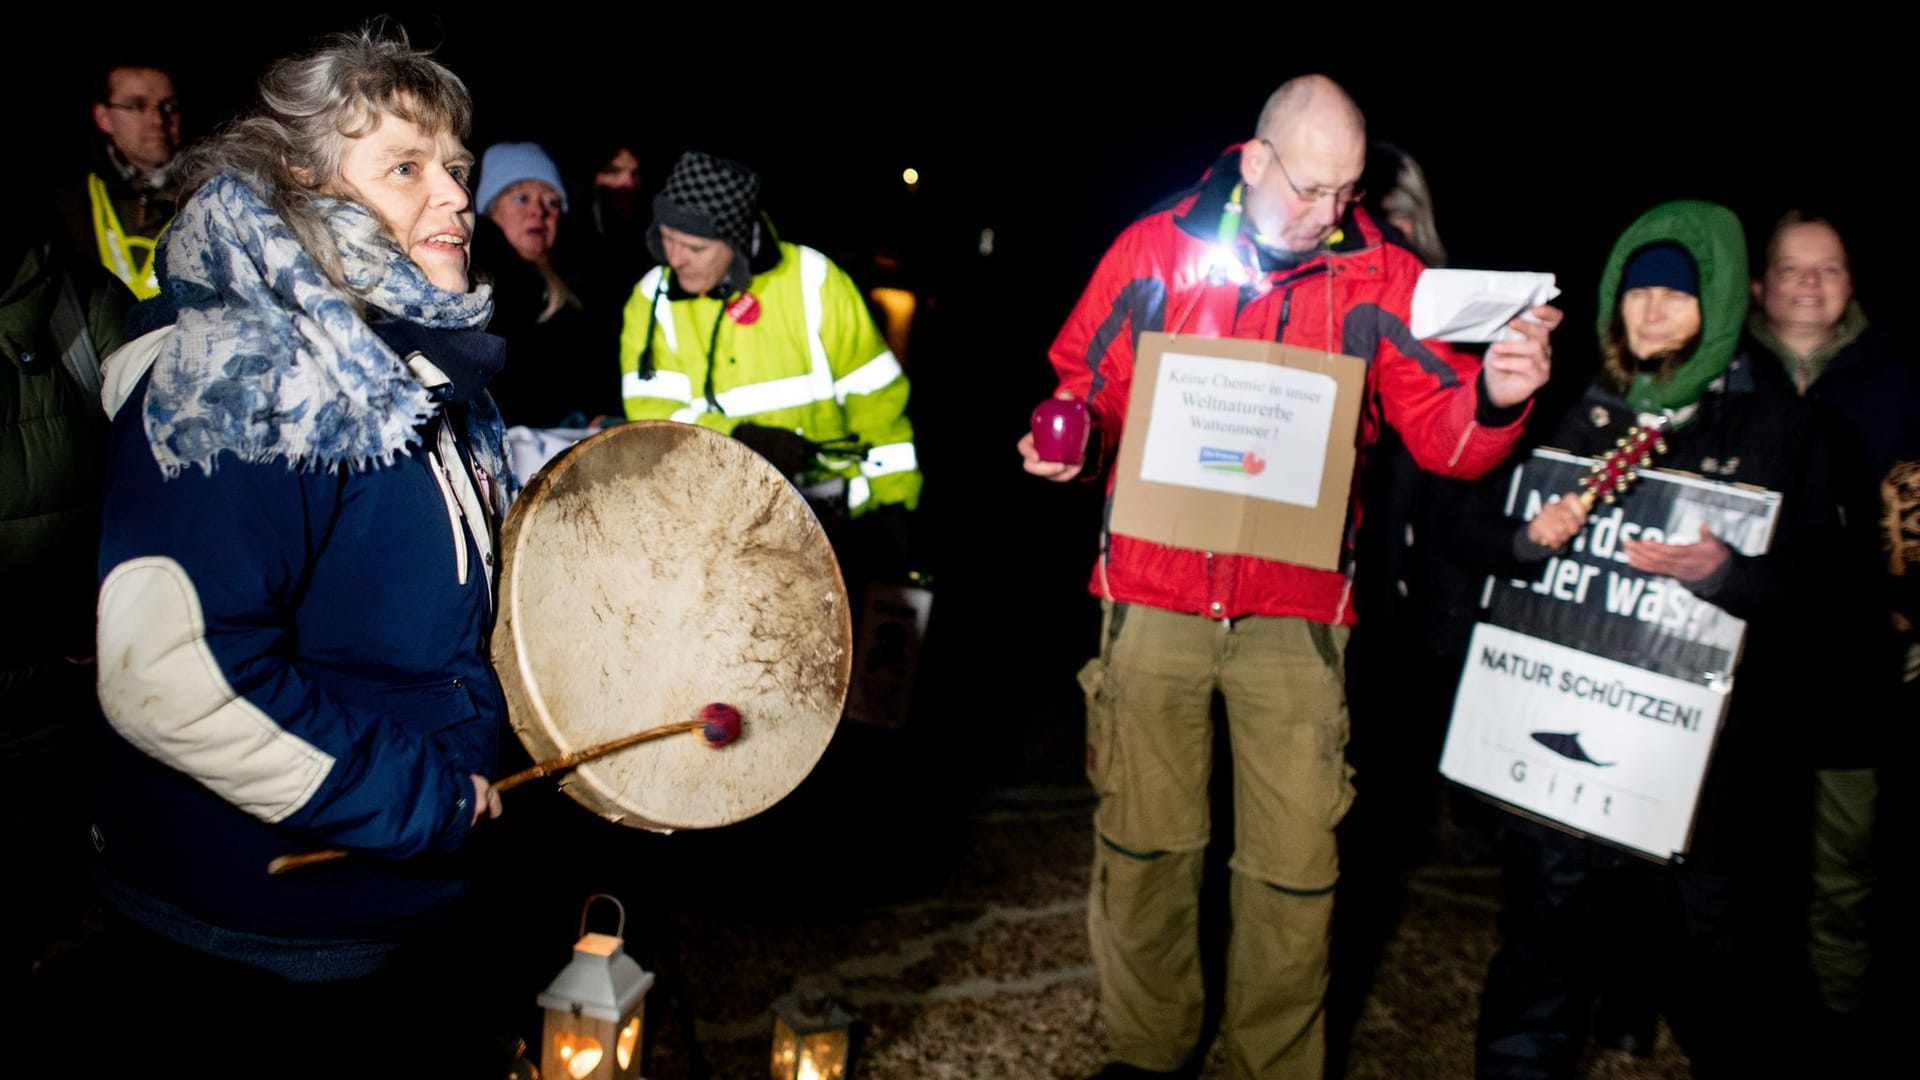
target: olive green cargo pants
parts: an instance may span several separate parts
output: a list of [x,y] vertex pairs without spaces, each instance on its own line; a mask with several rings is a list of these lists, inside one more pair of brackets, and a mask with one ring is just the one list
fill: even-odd
[[1225,698],[1234,779],[1231,914],[1222,1033],[1234,1077],[1321,1077],[1324,1059],[1324,996],[1328,981],[1328,941],[1338,863],[1333,829],[1353,799],[1352,773],[1343,756],[1349,730],[1343,672],[1347,629],[1295,618],[1248,617],[1227,622],[1136,605],[1108,604],[1100,655],[1080,672],[1088,703],[1088,774],[1099,796],[1089,923],[1101,991],[1101,1014],[1115,1059],[1148,1069],[1172,1070],[1190,1058],[1199,1037],[1204,1004],[1199,949],[1199,898],[1204,852],[1210,833],[1208,779],[1212,764],[1212,694]]

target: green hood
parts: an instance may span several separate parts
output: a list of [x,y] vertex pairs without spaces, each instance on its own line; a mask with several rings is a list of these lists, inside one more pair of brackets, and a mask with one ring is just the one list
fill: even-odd
[[1743,229],[1735,213],[1722,206],[1698,200],[1675,200],[1652,208],[1630,225],[1615,243],[1601,279],[1597,330],[1603,347],[1616,306],[1619,282],[1628,257],[1645,245],[1668,240],[1682,245],[1694,259],[1700,276],[1701,335],[1692,357],[1671,375],[1657,383],[1651,375],[1637,374],[1626,392],[1629,403],[1642,412],[1655,412],[1683,407],[1696,401],[1709,383],[1724,372],[1733,358],[1745,325],[1749,294],[1747,253]]

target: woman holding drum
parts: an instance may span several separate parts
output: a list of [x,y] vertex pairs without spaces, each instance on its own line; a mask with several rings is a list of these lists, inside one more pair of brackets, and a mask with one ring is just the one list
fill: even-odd
[[[501,340],[483,332],[493,305],[488,288],[469,290],[469,94],[460,79],[395,33],[364,31],[271,67],[256,110],[193,151],[182,168],[188,196],[163,243],[163,291],[146,321],[161,324],[110,361],[111,459],[104,510],[99,631],[101,701],[112,728],[94,834],[97,885],[115,921],[136,1026],[159,1048],[197,1027],[216,1035],[223,1062],[195,1075],[290,1075],[367,1066],[374,1047],[406,1057],[408,1040],[369,1040],[380,1023],[432,1031],[414,1060],[383,1059],[379,1075],[431,1062],[430,1075],[468,1075],[459,1054],[482,1058],[491,1048],[458,1037],[464,1002],[447,927],[470,883],[462,853],[477,822],[501,811],[491,782],[506,706],[485,652],[494,614],[494,523],[505,504],[500,425],[485,386],[505,359]],[[262,872],[275,855],[335,845],[358,857],[290,876]]]

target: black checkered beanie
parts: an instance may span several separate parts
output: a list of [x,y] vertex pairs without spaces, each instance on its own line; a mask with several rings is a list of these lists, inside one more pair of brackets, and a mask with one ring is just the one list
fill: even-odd
[[659,229],[663,225],[695,236],[722,240],[731,246],[735,256],[725,280],[730,289],[743,290],[752,282],[748,262],[753,254],[760,185],[759,177],[744,164],[698,151],[688,151],[676,162],[662,191],[653,199],[653,220],[646,235],[650,252],[660,264],[666,262]]

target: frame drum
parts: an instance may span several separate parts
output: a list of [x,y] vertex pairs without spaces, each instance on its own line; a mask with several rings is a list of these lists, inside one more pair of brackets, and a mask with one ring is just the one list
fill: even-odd
[[734,438],[688,423],[648,421],[617,425],[580,442],[543,467],[515,500],[501,529],[502,564],[492,658],[506,693],[512,726],[536,762],[648,728],[695,717],[707,702],[731,703],[743,717],[740,739],[714,750],[696,733],[657,739],[588,761],[563,776],[562,787],[576,801],[613,822],[662,831],[730,825],[763,811],[796,788],[822,756],[839,722],[850,680],[851,632],[848,597],[830,544],[806,501],[771,464]]

